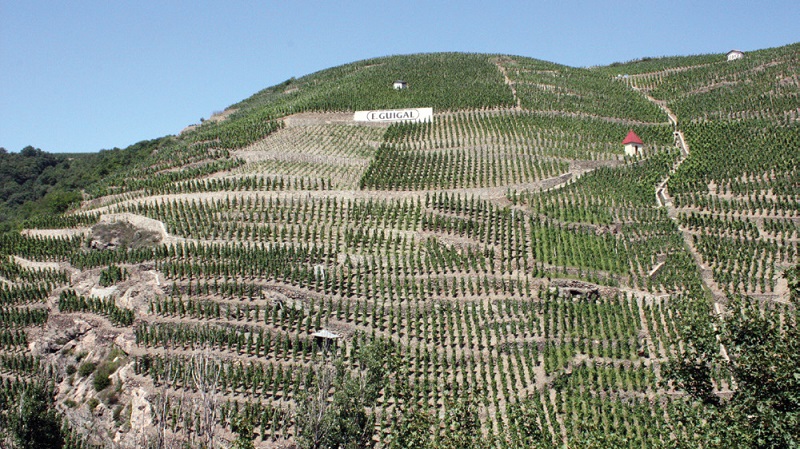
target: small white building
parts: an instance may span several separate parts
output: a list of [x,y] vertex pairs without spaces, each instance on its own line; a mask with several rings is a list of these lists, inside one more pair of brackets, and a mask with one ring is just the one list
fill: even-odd
[[726,54],[727,60],[728,61],[732,61],[736,60],[741,59],[744,57],[744,53],[742,51],[736,50],[731,50]]
[[312,334],[312,338],[313,337],[318,348],[326,351],[335,346],[337,341],[341,336],[330,331],[326,329],[323,329],[319,331]]
[[395,80],[393,84],[393,88],[396,90],[400,90],[408,88],[408,84],[405,81],[401,80]]
[[624,146],[624,151],[626,156],[630,156],[641,155],[644,144],[640,137],[631,129],[622,143]]

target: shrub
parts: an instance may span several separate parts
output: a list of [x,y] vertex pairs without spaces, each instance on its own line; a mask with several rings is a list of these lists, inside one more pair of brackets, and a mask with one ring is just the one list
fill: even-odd
[[109,376],[111,371],[107,364],[100,365],[95,373],[95,376],[93,380],[93,385],[96,391],[100,392],[112,384],[111,380]]
[[82,364],[81,364],[78,370],[78,372],[79,376],[84,377],[85,377],[91,374],[95,371],[96,367],[95,363],[90,362],[86,362]]

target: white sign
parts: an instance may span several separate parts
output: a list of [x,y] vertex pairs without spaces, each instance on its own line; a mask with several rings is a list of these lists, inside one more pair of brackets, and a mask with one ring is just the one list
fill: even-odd
[[412,122],[431,122],[433,117],[433,108],[413,108],[411,109],[377,110],[371,111],[357,111],[354,115],[354,121],[377,122],[399,122],[403,121]]

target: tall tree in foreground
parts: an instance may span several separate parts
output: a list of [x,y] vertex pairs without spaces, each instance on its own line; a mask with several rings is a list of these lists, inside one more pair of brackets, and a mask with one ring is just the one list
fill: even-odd
[[[373,439],[375,416],[369,411],[376,403],[381,391],[390,381],[390,375],[396,372],[398,361],[393,343],[378,340],[358,349],[355,356],[358,362],[358,370],[350,371],[340,361],[333,366],[327,365],[316,368],[314,379],[307,387],[305,395],[301,398],[296,420],[298,428],[298,442],[300,447],[309,449],[326,448],[365,448],[374,446]],[[334,392],[329,403],[328,400],[331,388]]]
[[52,390],[43,384],[34,383],[24,387],[16,398],[8,403],[2,405],[0,412],[0,433],[5,433],[4,441],[12,448],[27,449],[61,448],[64,443],[59,415],[53,405]]
[[[729,313],[717,322],[719,342],[725,346],[729,360],[720,362],[730,376],[734,391],[729,400],[718,399],[711,389],[713,384],[710,367],[715,364],[710,360],[698,366],[696,354],[685,351],[681,359],[672,361],[668,372],[673,382],[700,403],[699,412],[711,425],[689,425],[688,433],[699,433],[708,447],[781,448],[800,447],[800,343],[800,330],[798,326],[800,295],[799,265],[785,272],[790,288],[790,304],[784,306],[764,305],[753,299],[744,297],[731,297],[728,306]],[[688,369],[700,366],[704,369]]]

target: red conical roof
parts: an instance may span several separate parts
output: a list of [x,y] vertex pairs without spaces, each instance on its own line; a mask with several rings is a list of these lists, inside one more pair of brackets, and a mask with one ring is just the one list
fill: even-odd
[[643,142],[637,134],[632,130],[630,130],[626,137],[621,144],[626,145],[631,143],[643,145]]

